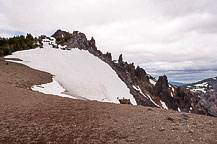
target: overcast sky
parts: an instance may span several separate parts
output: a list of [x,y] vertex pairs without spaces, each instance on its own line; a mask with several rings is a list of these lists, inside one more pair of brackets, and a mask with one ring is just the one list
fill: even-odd
[[149,70],[213,70],[217,69],[217,0],[0,0],[0,36],[8,36],[25,33],[31,33],[36,36],[42,34],[51,35],[55,30],[60,29],[68,31],[78,30],[86,34],[89,39],[92,35],[97,43],[98,48],[104,52],[108,51],[113,53],[115,58],[122,52],[125,60],[132,61],[144,66]]

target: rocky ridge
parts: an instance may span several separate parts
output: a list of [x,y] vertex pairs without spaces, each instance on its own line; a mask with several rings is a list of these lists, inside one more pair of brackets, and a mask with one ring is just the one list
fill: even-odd
[[200,81],[195,83],[184,85],[183,87],[188,89],[192,91],[194,98],[197,102],[198,103],[207,110],[208,114],[208,115],[217,117],[217,77],[213,77],[215,78],[211,78]]
[[[138,105],[156,107],[167,109],[171,109],[179,111],[188,112],[207,115],[208,113],[207,109],[202,106],[194,97],[191,91],[182,87],[172,86],[174,85],[169,84],[166,76],[160,76],[158,80],[157,80],[148,74],[146,72],[143,68],[134,65],[134,63],[130,63],[123,61],[123,57],[121,53],[118,60],[113,60],[111,53],[108,52],[104,54],[99,50],[97,49],[95,41],[93,37],[89,41],[83,33],[76,31],[75,30],[72,34],[66,31],[58,30],[51,36],[56,39],[56,43],[61,45],[65,47],[60,47],[64,50],[69,50],[73,48],[77,48],[81,50],[86,50],[106,63],[111,66],[112,69],[116,72],[119,77],[127,86],[130,90],[130,92],[134,97]],[[56,48],[59,46],[53,46]]]

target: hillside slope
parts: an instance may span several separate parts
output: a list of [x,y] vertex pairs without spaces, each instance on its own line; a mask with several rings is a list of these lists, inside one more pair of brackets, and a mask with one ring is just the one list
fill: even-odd
[[127,105],[121,105],[109,103],[104,103],[93,101],[89,101],[77,100],[49,95],[31,91],[30,88],[33,85],[37,85],[43,83],[47,83],[51,81],[52,75],[32,69],[23,65],[14,63],[6,62],[0,59],[0,130],[0,143],[89,143],[148,143],[152,144],[163,143],[183,143],[202,144],[206,143],[213,144],[217,143],[217,119],[213,117],[209,117],[205,116],[186,113],[181,113],[169,110],[168,111],[156,108]]
[[208,115],[212,116],[216,116],[217,118],[217,77],[212,77],[214,78],[209,78],[198,82],[182,86],[192,91],[193,94],[195,98],[201,106],[203,106],[208,111]]

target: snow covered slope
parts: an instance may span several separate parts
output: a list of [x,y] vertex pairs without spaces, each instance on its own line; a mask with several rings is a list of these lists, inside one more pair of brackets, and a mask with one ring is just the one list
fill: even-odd
[[210,91],[215,91],[213,90],[217,91],[217,77],[212,77],[214,78],[209,78],[195,83],[184,85],[182,86],[184,87],[188,89],[189,89],[194,92],[198,91],[201,92],[206,93]]
[[194,95],[194,96],[200,105],[202,105],[206,110],[207,108],[208,113],[207,115],[213,116],[217,117],[217,77],[212,77],[214,78],[209,78],[198,82],[186,85],[184,85],[184,87],[190,90],[191,90]]
[[51,48],[53,47],[47,43],[49,42],[44,42],[44,48],[39,48],[28,50],[16,52],[11,56],[7,56],[7,58],[18,58],[23,60],[23,64],[39,70],[48,72],[54,75],[55,80],[57,81],[68,91],[67,94],[81,99],[96,100],[106,102],[110,102],[119,103],[118,98],[123,98],[130,99],[132,104],[136,105],[136,102],[132,95],[131,95],[129,90],[123,81],[121,81],[113,69],[107,64],[91,54],[87,51],[78,49],[66,50]]

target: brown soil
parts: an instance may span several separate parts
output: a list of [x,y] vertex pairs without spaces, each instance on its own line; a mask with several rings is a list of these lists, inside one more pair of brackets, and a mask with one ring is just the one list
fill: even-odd
[[139,106],[112,104],[110,103],[102,103],[94,101],[88,101],[76,100],[38,93],[39,92],[34,92],[29,89],[32,85],[50,82],[52,77],[50,74],[32,69],[22,65],[8,62],[6,62],[0,57],[0,143],[89,143],[151,143],[182,143],[187,144],[191,143],[200,144],[210,143],[217,144],[217,118],[187,113],[181,113],[169,110],[168,111],[159,109]]

